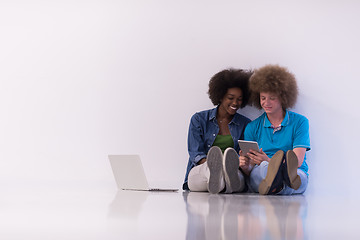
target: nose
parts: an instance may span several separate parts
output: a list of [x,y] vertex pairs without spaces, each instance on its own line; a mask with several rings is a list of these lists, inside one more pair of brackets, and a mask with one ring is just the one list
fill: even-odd
[[267,105],[269,103],[269,99],[265,98],[266,99],[263,99],[262,103],[263,101],[263,105]]
[[232,105],[234,106],[238,106],[236,107],[240,106],[242,101],[240,100],[233,100]]

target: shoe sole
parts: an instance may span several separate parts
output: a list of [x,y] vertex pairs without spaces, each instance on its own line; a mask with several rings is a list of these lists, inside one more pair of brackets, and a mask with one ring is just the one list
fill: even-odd
[[221,149],[219,147],[213,146],[209,151],[207,157],[207,163],[210,173],[210,175],[208,185],[208,191],[213,194],[219,193],[222,189],[220,189],[220,183],[223,177],[223,168],[222,164],[223,156]]
[[283,151],[279,151],[274,154],[269,163],[267,173],[265,179],[263,180],[262,181],[259,186],[259,193],[263,195],[267,195],[275,178],[282,163],[282,162],[284,155]]
[[234,192],[239,191],[241,183],[238,175],[239,163],[239,157],[235,150],[233,148],[229,148],[225,150],[224,157],[224,173],[225,177],[226,191],[225,193],[230,193]]
[[289,150],[286,155],[287,169],[287,173],[289,177],[290,182],[290,186],[291,188],[296,190],[300,187],[301,183],[301,181],[300,177],[297,173],[298,165],[298,159],[295,153],[291,150]]

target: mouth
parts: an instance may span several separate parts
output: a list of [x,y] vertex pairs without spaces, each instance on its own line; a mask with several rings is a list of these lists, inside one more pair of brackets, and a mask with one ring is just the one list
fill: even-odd
[[269,107],[264,107],[264,110],[267,111],[271,110],[273,108]]
[[238,109],[238,107],[229,106],[231,107],[228,107],[234,111],[237,111]]

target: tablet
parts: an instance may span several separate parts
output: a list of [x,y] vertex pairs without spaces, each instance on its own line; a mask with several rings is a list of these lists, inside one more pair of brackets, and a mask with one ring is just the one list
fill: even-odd
[[254,141],[248,141],[242,140],[238,140],[238,145],[239,143],[240,149],[246,156],[247,154],[248,153],[250,149],[257,151],[259,151],[258,143]]

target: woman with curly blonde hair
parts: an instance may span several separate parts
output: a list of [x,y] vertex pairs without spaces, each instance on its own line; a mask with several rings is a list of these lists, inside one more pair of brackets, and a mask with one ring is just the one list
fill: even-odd
[[249,186],[250,190],[264,195],[273,194],[287,195],[304,193],[307,187],[308,181],[308,166],[306,162],[306,151],[310,151],[309,122],[307,118],[299,114],[288,110],[294,106],[296,102],[298,94],[298,89],[295,76],[285,68],[277,65],[267,65],[254,72],[250,79],[250,90],[252,91],[251,102],[256,107],[265,111],[262,115],[247,125],[244,134],[244,140],[257,141],[261,150],[257,151],[252,150],[245,156],[240,150],[240,167],[245,174],[249,176]]

